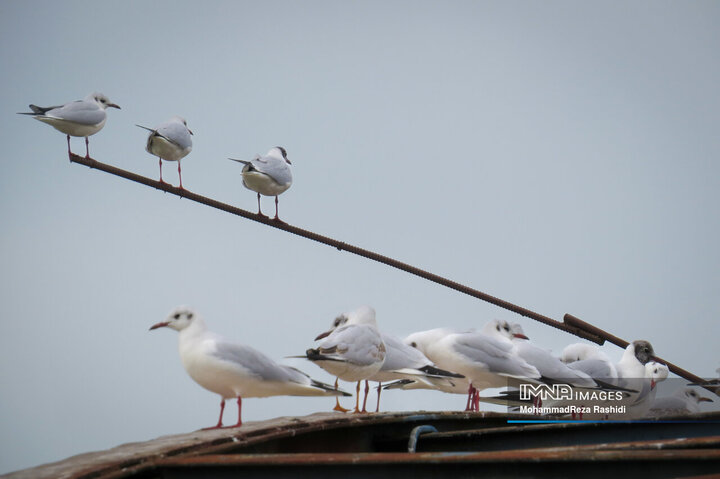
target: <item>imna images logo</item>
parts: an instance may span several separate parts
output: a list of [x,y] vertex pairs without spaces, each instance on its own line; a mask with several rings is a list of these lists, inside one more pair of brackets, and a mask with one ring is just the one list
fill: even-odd
[[550,385],[544,384],[528,384],[524,383],[519,385],[520,396],[520,400],[530,400],[538,398],[542,401],[555,400],[573,400],[573,390],[571,386],[567,384],[554,384]]

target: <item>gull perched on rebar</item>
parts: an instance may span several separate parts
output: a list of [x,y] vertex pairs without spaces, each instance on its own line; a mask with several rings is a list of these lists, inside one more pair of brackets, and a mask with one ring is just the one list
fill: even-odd
[[291,162],[287,157],[287,151],[282,147],[279,146],[271,148],[265,156],[261,156],[257,155],[253,160],[249,161],[230,158],[229,159],[243,164],[242,174],[243,180],[243,185],[247,188],[257,193],[258,209],[258,215],[262,215],[260,204],[260,196],[275,196],[275,203],[276,211],[274,219],[279,221],[278,210],[278,196],[287,190],[292,184],[292,174],[289,166]]
[[193,309],[182,306],[173,310],[164,321],[153,325],[150,330],[165,327],[179,331],[179,352],[182,363],[190,377],[201,386],[221,396],[220,416],[217,424],[207,429],[222,428],[222,420],[226,399],[237,398],[238,412],[238,421],[236,427],[242,425],[242,398],[263,397],[286,395],[293,396],[349,396],[349,394],[313,379],[297,369],[279,364],[262,353],[250,347],[232,342],[208,330],[202,318]]
[[187,123],[185,119],[179,116],[173,116],[172,118],[153,129],[140,125],[135,125],[151,132],[147,138],[146,151],[159,158],[160,178],[159,182],[164,183],[162,176],[162,160],[178,162],[179,188],[183,189],[181,171],[181,164],[180,160],[189,154],[192,149],[192,138],[193,132],[187,127]]
[[107,117],[105,110],[109,107],[120,109],[118,105],[110,101],[108,97],[101,93],[95,92],[90,94],[83,99],[56,106],[42,107],[32,104],[28,106],[33,112],[23,112],[18,114],[30,115],[34,118],[53,127],[57,130],[67,135],[68,154],[71,158],[70,137],[84,137],[86,145],[86,158],[90,160],[88,137],[100,131],[105,124]]

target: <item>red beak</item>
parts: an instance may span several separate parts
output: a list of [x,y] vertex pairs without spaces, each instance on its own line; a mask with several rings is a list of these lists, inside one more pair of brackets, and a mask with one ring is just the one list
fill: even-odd
[[316,341],[326,337],[331,334],[332,330],[328,331],[327,331],[320,334],[315,338]]
[[516,338],[528,340],[530,339],[525,335],[520,333],[516,333],[513,335],[515,339]]
[[159,322],[150,327],[149,331],[150,330],[153,330],[162,327],[167,327],[169,324],[169,322]]

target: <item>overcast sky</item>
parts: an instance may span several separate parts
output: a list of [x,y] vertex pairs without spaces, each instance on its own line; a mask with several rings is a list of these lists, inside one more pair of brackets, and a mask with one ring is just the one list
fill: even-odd
[[[81,453],[213,425],[220,399],[192,382],[179,361],[174,330],[147,331],[179,303],[195,307],[212,330],[260,349],[275,359],[304,352],[339,313],[367,304],[376,307],[380,329],[399,335],[439,326],[476,327],[493,318],[520,320],[533,342],[558,352],[576,338],[405,273],[67,161],[64,135],[20,113],[30,103],[54,106],[100,90],[123,109],[110,111],[105,129],[89,139],[93,158],[157,179],[158,161],[143,150],[147,133],[133,124],[153,126],[179,113],[195,133],[192,153],[183,160],[183,183],[187,189],[255,212],[255,195],[241,186],[240,167],[226,157],[247,158],[281,144],[293,162],[294,185],[280,197],[280,215],[288,222],[404,261],[557,319],[569,312],[624,339],[650,339],[658,354],[701,376],[714,376],[719,363],[720,206],[720,2],[505,2],[354,1],[352,2],[7,1],[0,3],[0,48],[3,163],[0,178],[0,303],[3,309],[0,342],[0,474]],[[246,400],[245,421],[330,410],[333,398],[279,398]],[[463,396],[393,391],[383,396],[383,410],[463,409]],[[304,360],[283,360],[329,383],[334,378]],[[177,185],[175,165],[165,164],[164,179]],[[73,151],[84,153],[83,139],[72,139]],[[609,344],[604,349],[615,359],[622,350]],[[235,420],[235,408],[227,408],[227,423]],[[262,207],[271,213],[272,199],[265,198]]]

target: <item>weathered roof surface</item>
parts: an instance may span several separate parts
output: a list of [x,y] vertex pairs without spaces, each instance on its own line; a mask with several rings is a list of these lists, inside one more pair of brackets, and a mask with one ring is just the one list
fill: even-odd
[[[682,422],[650,421],[639,423],[614,423],[511,424],[507,418],[528,418],[497,413],[421,412],[359,414],[319,413],[303,417],[283,417],[261,422],[248,422],[240,428],[228,428],[161,437],[150,441],[126,444],[104,451],[92,452],[3,476],[8,479],[33,478],[62,478],[85,479],[184,477],[222,477],[240,473],[245,477],[290,477],[317,476],[318,467],[346,474],[350,468],[359,476],[390,477],[401,472],[423,477],[462,473],[482,465],[486,470],[515,475],[525,473],[555,475],[559,472],[588,475],[587,464],[593,462],[592,471],[644,470],[650,461],[665,461],[659,478],[720,472],[720,413],[709,413],[680,418]],[[409,445],[418,452],[408,452]]]

